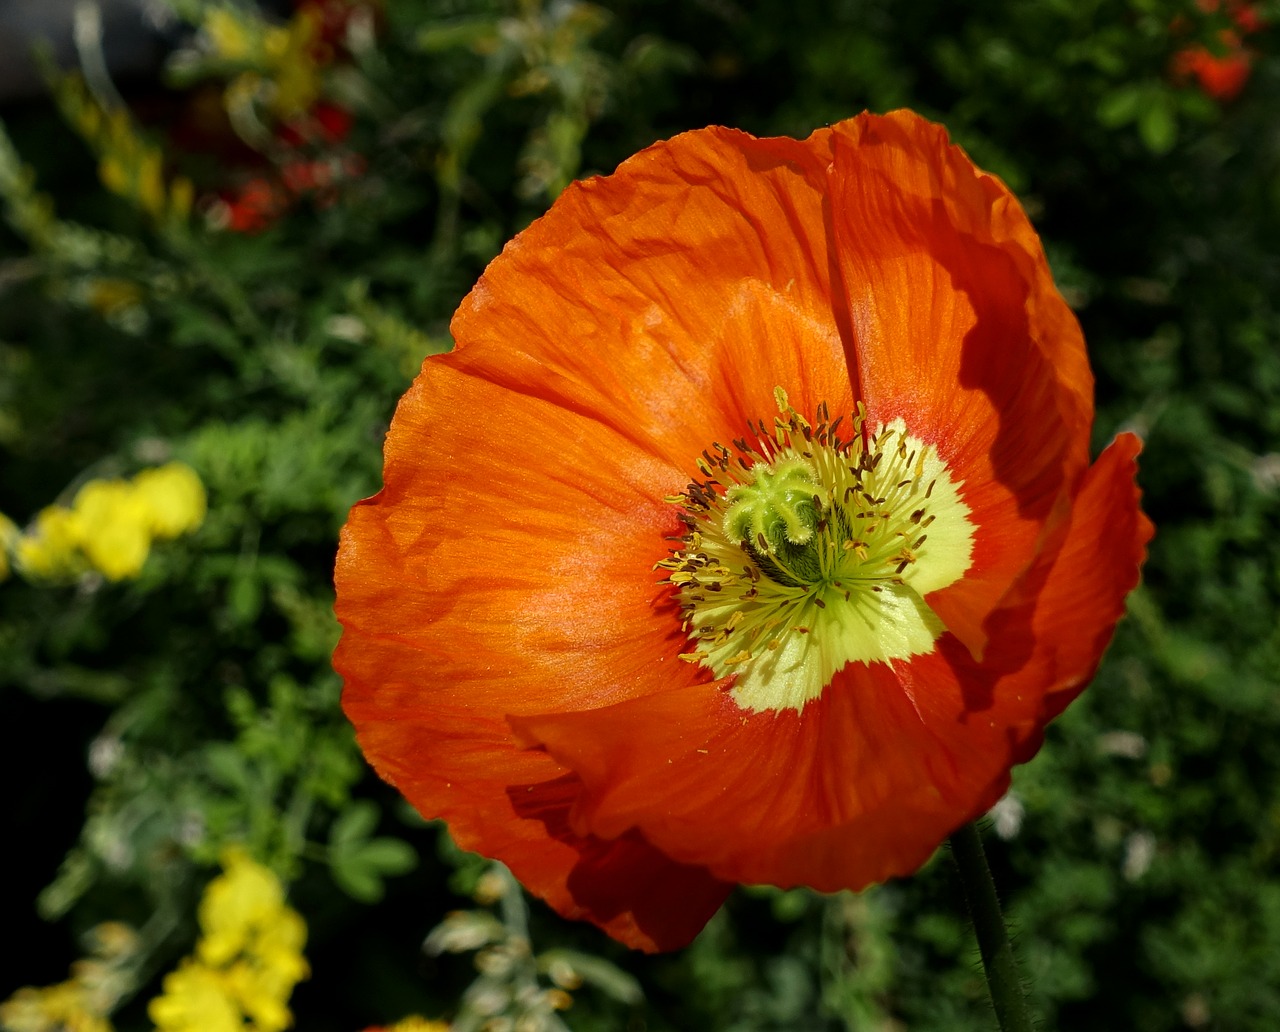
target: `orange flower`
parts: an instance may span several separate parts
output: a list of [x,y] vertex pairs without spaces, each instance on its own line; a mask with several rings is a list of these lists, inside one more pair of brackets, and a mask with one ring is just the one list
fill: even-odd
[[1224,102],[1232,100],[1241,93],[1251,73],[1252,55],[1239,41],[1235,33],[1225,29],[1220,35],[1226,51],[1218,56],[1202,45],[1184,48],[1175,54],[1173,64],[1174,75],[1179,79],[1194,78],[1203,92],[1212,98]]
[[903,112],[854,118],[796,142],[707,128],[646,149],[608,176],[574,185],[494,261],[454,317],[455,352],[430,359],[400,404],[386,442],[385,490],[353,509],[336,564],[344,704],[368,759],[427,816],[447,819],[460,845],[504,860],[525,884],[565,915],[588,918],[633,947],[671,949],[693,938],[736,881],[850,889],[915,870],[950,832],[992,806],[1041,742],[1043,728],[1089,681],[1137,576],[1150,532],[1134,482],[1137,438],[1122,434],[1091,467],[1092,380],[1078,324],[1054,287],[1037,235],[1004,184],[976,169],[939,126]]
[[[1236,0],[1228,0],[1225,13],[1234,27],[1218,30],[1218,53],[1200,44],[1184,47],[1175,53],[1172,64],[1173,75],[1180,80],[1194,78],[1203,92],[1214,99],[1225,102],[1235,99],[1242,91],[1251,73],[1253,53],[1243,42],[1242,36],[1261,31],[1267,24],[1253,4]],[[1198,0],[1197,5],[1205,14],[1215,15],[1222,6],[1219,0]]]

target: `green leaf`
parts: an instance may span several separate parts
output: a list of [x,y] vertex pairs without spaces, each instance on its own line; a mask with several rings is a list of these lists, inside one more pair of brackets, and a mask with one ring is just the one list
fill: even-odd
[[248,795],[250,791],[251,780],[249,768],[246,759],[236,746],[226,742],[215,742],[208,745],[205,750],[205,760],[212,777],[224,787]]
[[498,28],[497,20],[490,18],[474,18],[429,25],[419,30],[413,40],[418,50],[428,53],[435,53],[457,48],[472,48],[484,40],[495,35]]
[[1124,86],[1105,95],[1099,103],[1096,112],[1097,119],[1104,127],[1117,128],[1136,120],[1142,111],[1147,92],[1142,86],[1134,84]]
[[334,822],[330,835],[330,848],[334,850],[345,850],[357,845],[367,839],[376,826],[380,815],[378,807],[373,803],[363,799],[352,803]]
[[399,839],[388,837],[380,837],[368,841],[359,851],[360,861],[375,868],[384,876],[389,877],[409,872],[417,866],[418,860],[417,854],[411,845]]
[[360,863],[357,857],[342,855],[333,855],[331,859],[331,872],[334,880],[340,888],[355,900],[366,903],[374,903],[381,899],[385,890],[376,868]]
[[360,901],[371,903],[381,899],[385,890],[383,884],[384,878],[405,873],[417,865],[417,855],[411,846],[401,840],[383,837],[356,845],[340,843],[330,849],[330,866],[335,882],[352,897]]
[[1173,147],[1177,138],[1177,122],[1169,105],[1162,98],[1161,102],[1151,104],[1144,109],[1138,119],[1139,134],[1147,148],[1154,154],[1161,155],[1168,153]]
[[261,612],[263,597],[262,585],[252,571],[239,574],[230,582],[227,599],[228,608],[234,620],[238,625],[245,626],[253,624]]

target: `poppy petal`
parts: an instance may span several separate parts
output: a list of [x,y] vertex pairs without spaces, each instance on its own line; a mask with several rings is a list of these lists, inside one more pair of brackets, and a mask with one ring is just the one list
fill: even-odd
[[505,721],[482,718],[470,709],[439,705],[427,708],[411,699],[398,711],[379,695],[351,691],[343,698],[347,714],[360,729],[359,743],[379,773],[425,812],[436,812],[448,821],[453,838],[461,847],[503,859],[522,882],[567,917],[592,920],[621,942],[648,951],[675,949],[689,942],[721,904],[731,888],[701,868],[683,865],[661,853],[633,832],[611,840],[575,834],[569,827],[570,807],[580,790],[579,782],[543,754],[515,748]]
[[[687,474],[693,458],[711,443],[710,431],[743,434],[745,419],[773,416],[772,389],[781,383],[798,399],[809,400],[805,385],[816,368],[831,405],[852,406],[840,339],[832,320],[824,187],[831,133],[821,130],[806,141],[759,139],[728,129],[708,129],[654,145],[623,163],[614,175],[570,185],[550,212],[509,243],[461,305],[451,325],[459,350],[450,359],[459,368],[523,395],[545,398],[606,425]],[[790,383],[768,367],[781,360]]]
[[[671,683],[670,673],[692,679],[697,673],[675,658],[683,643],[670,601],[647,574],[672,528],[671,508],[660,500],[672,472],[603,425],[467,376],[436,362],[401,403],[388,443],[385,492],[352,510],[336,569],[339,617],[346,627],[334,660],[345,679],[344,706],[367,757],[423,814],[448,820],[461,846],[505,859],[522,881],[566,915],[591,918],[620,940],[641,949],[670,949],[688,942],[729,891],[706,872],[672,862],[635,835],[608,842],[567,832],[568,802],[544,788],[566,772],[544,756],[516,748],[504,717],[523,706],[587,705]],[[583,546],[583,526],[589,526],[599,554],[647,572],[643,578],[620,578]],[[610,466],[608,491],[600,492],[570,471]],[[479,404],[489,415],[479,426],[456,416]],[[511,785],[531,786],[529,797],[508,798]],[[508,519],[513,497],[521,499],[521,521]],[[450,466],[465,448],[473,452],[469,466]],[[521,462],[512,462],[509,441],[520,441]]]
[[1132,433],[1122,433],[1107,447],[1087,473],[1072,513],[1072,528],[1040,594],[1034,619],[1037,639],[1053,643],[1055,658],[1049,670],[1040,675],[1040,690],[1045,692],[1043,723],[1055,718],[1076,698],[1093,677],[1102,654],[1125,607],[1125,596],[1138,584],[1138,570],[1145,561],[1147,546],[1154,535],[1154,526],[1140,508],[1141,493],[1136,484],[1137,458],[1143,443]]
[[[704,867],[677,863],[632,831],[610,840],[575,834],[570,825],[571,807],[581,792],[581,783],[572,775],[533,785],[512,784],[506,791],[526,833],[521,839],[501,843],[496,848],[511,859],[510,866],[518,878],[566,917],[590,919],[627,945],[650,952],[672,950],[689,944],[731,892],[732,885],[712,876]],[[529,822],[537,821],[545,831],[545,839],[529,833]],[[566,873],[566,860],[573,861]]]
[[[402,401],[387,439],[384,491],[352,510],[336,565],[337,614],[346,632],[334,659],[353,693],[405,694],[404,705],[456,702],[497,716],[530,708],[599,704],[666,681],[661,657],[669,655],[674,667],[682,639],[670,617],[657,613],[667,603],[648,571],[664,553],[662,537],[673,529],[671,507],[661,501],[677,474],[608,428],[545,401],[527,398],[433,362]],[[617,576],[619,569],[644,571],[644,576]]]

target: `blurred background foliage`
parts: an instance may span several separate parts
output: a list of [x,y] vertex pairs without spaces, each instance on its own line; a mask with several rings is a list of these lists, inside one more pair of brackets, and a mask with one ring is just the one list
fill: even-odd
[[[263,8],[208,0],[157,0],[144,9],[170,53],[156,75],[112,79],[95,8],[77,8],[75,64],[41,58],[47,92],[0,109],[0,631],[7,804],[3,926],[14,946],[0,1018],[13,1029],[181,1028],[172,973],[211,963],[199,899],[238,878],[277,910],[279,884],[307,927],[305,960],[280,952],[289,973],[249,1028],[276,1029],[286,1000],[300,1029],[340,1032],[423,1014],[462,1029],[989,1030],[993,1021],[948,864],[939,855],[919,876],[852,896],[742,889],[688,951],[669,957],[631,956],[590,928],[561,922],[492,867],[419,820],[364,766],[338,707],[330,576],[336,536],[351,503],[379,487],[381,433],[423,356],[449,348],[448,316],[486,263],[574,177],[605,171],[653,140],[712,123],[796,136],[861,110],[910,106],[947,124],[957,140],[1019,193],[1044,237],[1059,283],[1084,325],[1098,379],[1097,446],[1123,427],[1143,434],[1145,505],[1159,527],[1144,578],[1096,683],[1050,731],[1045,748],[990,817],[987,840],[1043,1027],[1256,1030],[1280,1028],[1280,545],[1280,4],[1203,0],[759,0],[393,0],[305,0]],[[162,469],[183,482],[138,501]]]

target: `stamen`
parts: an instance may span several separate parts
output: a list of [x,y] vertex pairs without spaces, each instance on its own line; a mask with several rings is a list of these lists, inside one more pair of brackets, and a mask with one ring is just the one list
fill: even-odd
[[[699,646],[679,658],[708,667],[716,677],[733,677],[732,696],[747,709],[799,707],[822,691],[840,667],[852,661],[887,661],[930,650],[944,628],[923,597],[959,578],[968,567],[973,542],[969,512],[936,449],[911,436],[901,420],[867,433],[865,407],[860,401],[851,417],[852,435],[846,442],[835,434],[844,417],[832,421],[825,401],[816,406],[812,423],[792,408],[782,387],[774,389],[779,411],[770,429],[763,420],[747,422],[747,436],[732,438],[732,450],[716,441],[693,460],[703,479],[691,481],[683,493],[669,498],[685,531],[668,557],[657,562],[681,607],[682,629]],[[930,536],[922,532],[939,519]]]

